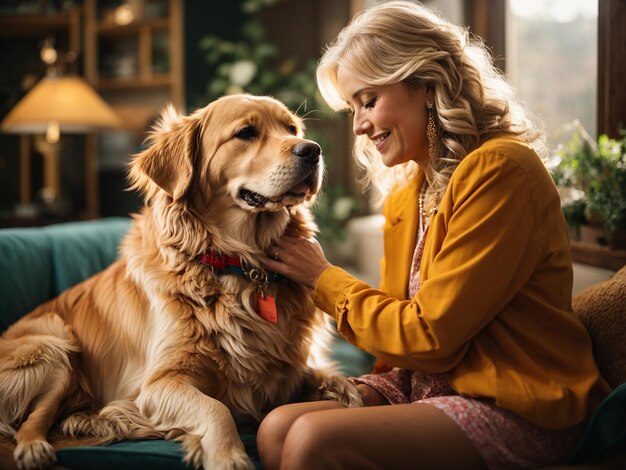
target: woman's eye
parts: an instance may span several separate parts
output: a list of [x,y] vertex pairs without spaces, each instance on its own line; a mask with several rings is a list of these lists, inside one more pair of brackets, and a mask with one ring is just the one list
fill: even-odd
[[235,137],[240,139],[247,140],[254,139],[258,134],[257,129],[253,126],[246,126],[238,131],[235,135]]
[[370,109],[374,107],[377,101],[377,98],[373,98],[365,103],[363,106],[366,109]]
[[293,135],[297,135],[297,129],[295,125],[289,125],[289,129],[288,127],[289,132]]

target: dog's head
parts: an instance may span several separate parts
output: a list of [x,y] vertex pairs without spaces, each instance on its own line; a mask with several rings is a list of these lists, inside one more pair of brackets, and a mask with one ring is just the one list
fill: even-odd
[[321,149],[317,143],[303,138],[304,127],[301,119],[292,113],[281,103],[273,98],[244,95],[231,95],[219,99],[189,116],[180,116],[171,108],[165,111],[149,138],[149,147],[132,161],[130,176],[135,188],[142,190],[148,199],[164,192],[174,202],[185,202],[193,205],[200,214],[205,210],[202,205],[215,203],[216,197],[223,203],[248,212],[277,211],[311,200],[320,188],[323,171]]
[[[179,115],[170,106],[148,137],[148,148],[132,159],[129,176],[134,189],[140,190],[160,221],[158,226],[164,237],[181,250],[188,252],[206,249],[209,238],[212,247],[228,252],[257,253],[279,238],[287,228],[294,233],[311,235],[315,229],[307,207],[320,189],[324,167],[319,144],[303,138],[304,127],[301,119],[275,99],[241,94],[223,97],[188,116]],[[188,241],[189,236],[206,241],[202,245]]]

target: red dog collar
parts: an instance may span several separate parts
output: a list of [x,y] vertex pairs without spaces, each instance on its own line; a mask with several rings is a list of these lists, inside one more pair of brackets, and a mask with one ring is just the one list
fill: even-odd
[[214,269],[222,272],[227,271],[239,274],[249,278],[255,282],[259,282],[259,279],[255,278],[254,273],[258,274],[262,274],[263,281],[273,282],[281,279],[281,276],[277,273],[271,271],[267,272],[255,268],[246,270],[242,264],[240,258],[232,256],[226,255],[216,250],[211,249],[195,257],[201,263]]
[[[212,249],[195,257],[202,264],[221,270],[231,270],[237,272],[243,272],[241,261],[238,257],[229,256]],[[229,269],[231,268],[239,268],[237,269]]]

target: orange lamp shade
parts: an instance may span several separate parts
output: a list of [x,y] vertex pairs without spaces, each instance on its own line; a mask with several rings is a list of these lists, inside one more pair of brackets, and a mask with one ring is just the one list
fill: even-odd
[[43,133],[47,131],[50,122],[54,122],[58,127],[61,133],[80,133],[98,129],[107,129],[119,127],[122,123],[111,107],[82,79],[76,76],[46,76],[7,114],[0,127],[4,132],[19,133]]

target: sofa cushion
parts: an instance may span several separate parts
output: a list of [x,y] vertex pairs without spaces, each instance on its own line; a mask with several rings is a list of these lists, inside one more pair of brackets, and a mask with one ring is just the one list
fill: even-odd
[[578,464],[597,461],[620,450],[623,452],[626,447],[626,383],[616,388],[599,406],[587,425],[583,436],[569,463]]
[[580,317],[589,332],[593,346],[593,352],[600,371],[608,383],[614,388],[626,381],[626,266],[624,266],[609,279],[585,289],[573,299],[574,310]]
[[[188,470],[194,468],[186,465],[183,461],[182,447],[180,443],[162,440],[145,440],[141,441],[124,441],[106,446],[76,447],[61,449],[57,451],[57,465],[74,470],[134,470],[139,469],[162,470]],[[256,469],[261,470],[261,466],[256,446],[256,436],[252,434],[239,434],[247,452],[254,464]]]
[[52,297],[53,288],[52,267],[52,259],[50,253],[50,243],[43,231],[30,229],[0,229],[0,284],[1,289],[0,300],[0,331],[4,331],[24,314]]
[[53,294],[57,295],[66,289],[75,285],[107,267],[119,256],[119,243],[130,227],[131,218],[107,218],[88,222],[51,225],[42,229],[50,240],[54,283],[53,288]]
[[0,332],[4,330],[22,316],[67,288],[102,270],[117,258],[119,242],[130,226],[130,218],[115,217],[96,220],[59,224],[42,227],[0,229],[0,305]]

